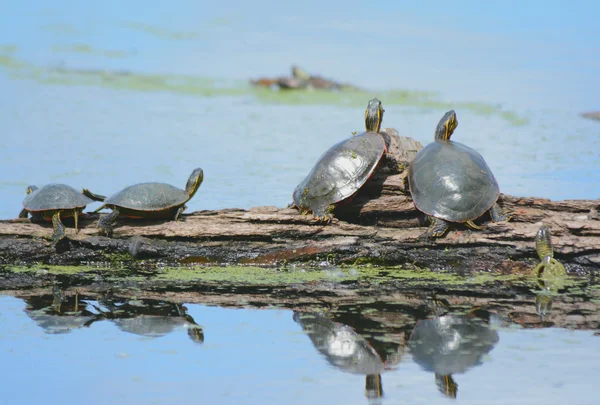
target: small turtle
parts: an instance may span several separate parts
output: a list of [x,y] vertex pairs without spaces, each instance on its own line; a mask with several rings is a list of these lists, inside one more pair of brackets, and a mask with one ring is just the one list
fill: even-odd
[[371,176],[384,155],[388,165],[399,171],[400,165],[393,155],[388,153],[385,140],[379,132],[384,112],[381,101],[375,98],[369,101],[365,115],[365,122],[366,132],[353,136],[334,145],[320,157],[308,175],[296,188],[293,194],[293,202],[290,207],[296,208],[305,213],[312,212],[316,220],[330,223],[335,205],[353,196]]
[[564,265],[554,258],[553,246],[552,246],[550,229],[547,225],[542,225],[536,234],[535,241],[536,251],[540,259],[540,263],[536,266],[533,271],[536,276],[544,278],[566,276],[566,271]]
[[500,207],[497,201],[499,197],[499,187],[494,175],[481,155],[471,147],[449,140],[458,124],[455,111],[451,110],[446,113],[438,123],[435,134],[435,141],[429,144],[419,151],[409,166],[408,178],[410,190],[416,208],[427,215],[431,224],[424,237],[442,237],[449,227],[448,222],[464,223],[475,229],[483,229],[472,221],[489,211],[494,222],[510,220],[512,214]]
[[184,190],[178,188],[169,184],[153,182],[135,184],[120,191],[107,198],[103,196],[91,193],[88,189],[84,189],[84,194],[94,200],[104,202],[104,206],[99,207],[95,212],[105,208],[110,208],[113,212],[100,218],[98,225],[101,233],[111,237],[113,231],[112,226],[119,216],[131,218],[172,219],[177,221],[186,207],[185,204],[193,197],[203,181],[203,172],[202,168],[196,168],[190,176]]
[[76,233],[78,233],[78,216],[88,204],[94,201],[72,187],[64,184],[50,184],[39,188],[32,185],[27,187],[27,195],[23,202],[23,208],[19,214],[19,218],[27,218],[30,213],[32,220],[39,220],[52,221],[54,229],[52,236],[53,243],[56,244],[65,237],[65,228],[61,220],[61,216],[64,218],[73,217],[74,219]]

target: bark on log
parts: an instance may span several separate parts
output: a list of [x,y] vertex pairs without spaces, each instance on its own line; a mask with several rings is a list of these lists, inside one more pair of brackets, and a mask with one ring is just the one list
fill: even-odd
[[[568,271],[588,274],[597,270],[600,265],[600,200],[581,200],[555,201],[532,197],[501,196],[502,204],[516,214],[509,223],[492,223],[487,216],[476,221],[486,227],[481,231],[472,231],[461,225],[453,226],[446,236],[431,242],[424,242],[419,238],[425,230],[423,216],[415,209],[405,185],[406,173],[391,174],[382,166],[349,203],[337,209],[333,224],[322,225],[290,208],[262,207],[196,212],[185,216],[185,222],[121,220],[117,223],[113,238],[99,237],[96,225],[99,214],[85,214],[80,220],[81,231],[76,235],[72,227],[67,227],[67,240],[55,247],[50,244],[51,223],[31,223],[29,219],[0,220],[0,264],[27,264],[36,263],[74,265],[112,262],[116,259],[146,264],[157,262],[179,265],[194,264],[240,264],[270,266],[285,263],[352,263],[363,260],[390,265],[403,264],[462,272],[475,271],[524,272],[537,262],[533,239],[542,222],[551,227],[556,258],[564,263]],[[410,138],[398,137],[394,129],[385,129],[391,152],[407,163],[421,146]]]

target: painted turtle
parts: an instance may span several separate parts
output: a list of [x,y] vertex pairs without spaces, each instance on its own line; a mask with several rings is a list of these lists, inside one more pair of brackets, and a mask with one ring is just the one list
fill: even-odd
[[393,156],[387,153],[386,143],[383,136],[379,133],[384,112],[381,101],[375,98],[369,101],[365,115],[365,122],[366,132],[353,136],[334,145],[320,157],[308,175],[296,188],[293,194],[293,202],[290,206],[298,209],[303,213],[312,212],[314,217],[319,221],[328,222],[332,220],[332,212],[336,205],[354,195],[371,176],[381,159],[385,155],[389,165],[398,168],[399,164]]
[[499,190],[498,184],[491,170],[478,152],[467,146],[449,139],[458,124],[455,111],[451,110],[444,115],[437,126],[434,141],[420,150],[410,164],[408,178],[410,190],[416,208],[427,215],[431,224],[425,236],[430,237],[443,236],[449,227],[448,222],[464,223],[475,229],[483,229],[472,222],[489,210],[493,221],[508,221],[511,217],[511,213],[498,206]]
[[40,188],[33,186],[27,186],[27,195],[23,202],[23,208],[19,214],[19,218],[27,218],[30,213],[32,220],[39,220],[52,221],[54,229],[52,236],[53,243],[56,244],[65,237],[65,228],[61,220],[61,216],[64,218],[73,216],[76,230],[78,234],[78,216],[87,205],[94,201],[72,187],[64,184],[50,184]]
[[190,176],[184,190],[178,188],[169,184],[153,182],[143,183],[130,186],[118,192],[107,198],[103,196],[91,193],[88,189],[84,189],[84,194],[97,201],[101,201],[105,203],[96,212],[104,208],[110,208],[113,212],[100,218],[98,224],[101,234],[112,235],[112,225],[119,216],[134,218],[170,219],[178,220],[181,214],[186,208],[185,204],[193,197],[203,181],[203,172],[202,168],[196,168]]

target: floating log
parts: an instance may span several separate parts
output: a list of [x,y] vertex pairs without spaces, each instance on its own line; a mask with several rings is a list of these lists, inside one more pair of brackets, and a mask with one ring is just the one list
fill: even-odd
[[[115,226],[113,238],[99,236],[97,226],[98,214],[84,214],[81,218],[79,235],[67,224],[67,239],[55,247],[49,240],[52,232],[51,223],[33,223],[28,219],[0,220],[0,264],[8,265],[37,263],[63,265],[125,261],[132,265],[157,263],[180,266],[191,265],[239,265],[276,266],[292,263],[314,265],[325,262],[332,264],[375,263],[386,265],[407,265],[436,270],[471,271],[491,271],[497,273],[525,272],[538,262],[534,242],[535,233],[543,223],[551,227],[556,258],[564,263],[569,273],[591,274],[600,267],[600,200],[577,200],[555,201],[533,197],[501,196],[502,205],[514,212],[514,218],[508,223],[492,223],[487,215],[475,221],[485,227],[482,231],[470,230],[461,225],[453,226],[446,236],[432,241],[425,241],[420,238],[427,228],[423,216],[415,209],[406,185],[406,171],[395,175],[382,166],[349,203],[336,209],[336,219],[330,224],[321,224],[291,208],[263,207],[195,212],[184,216],[186,221],[147,221],[120,219]],[[384,135],[388,141],[390,152],[407,165],[421,145],[410,138],[400,137],[394,129],[385,129]]]

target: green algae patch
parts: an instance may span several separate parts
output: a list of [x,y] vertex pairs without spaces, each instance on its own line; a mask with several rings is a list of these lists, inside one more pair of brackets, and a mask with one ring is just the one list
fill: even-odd
[[56,53],[73,53],[100,56],[107,58],[123,58],[129,56],[130,52],[122,50],[107,50],[95,48],[87,44],[79,43],[80,44],[60,45],[56,45],[52,47],[52,51]]
[[200,34],[196,32],[184,31],[177,31],[171,30],[155,25],[143,23],[133,22],[128,22],[123,24],[126,28],[153,36],[161,39],[172,40],[191,40],[199,38]]
[[[364,107],[365,101],[376,96],[382,99],[386,105],[398,105],[415,108],[444,110],[455,109],[469,110],[479,115],[496,115],[514,125],[526,125],[529,119],[511,111],[506,111],[495,105],[477,102],[452,102],[442,100],[438,93],[413,90],[397,89],[375,92],[350,88],[339,91],[309,90],[276,91],[265,88],[254,87],[243,81],[222,80],[191,75],[165,74],[149,74],[127,71],[118,71],[98,69],[83,69],[55,68],[38,66],[21,61],[8,53],[0,54],[0,66],[8,70],[14,79],[33,80],[42,84],[72,86],[95,86],[121,90],[144,92],[168,92],[178,94],[203,97],[236,96],[254,96],[257,101],[266,104],[307,105],[329,105],[353,107]],[[55,48],[55,51],[67,51],[111,57],[123,57],[127,55],[121,51],[113,51],[99,50],[85,44],[77,44],[72,46]]]

